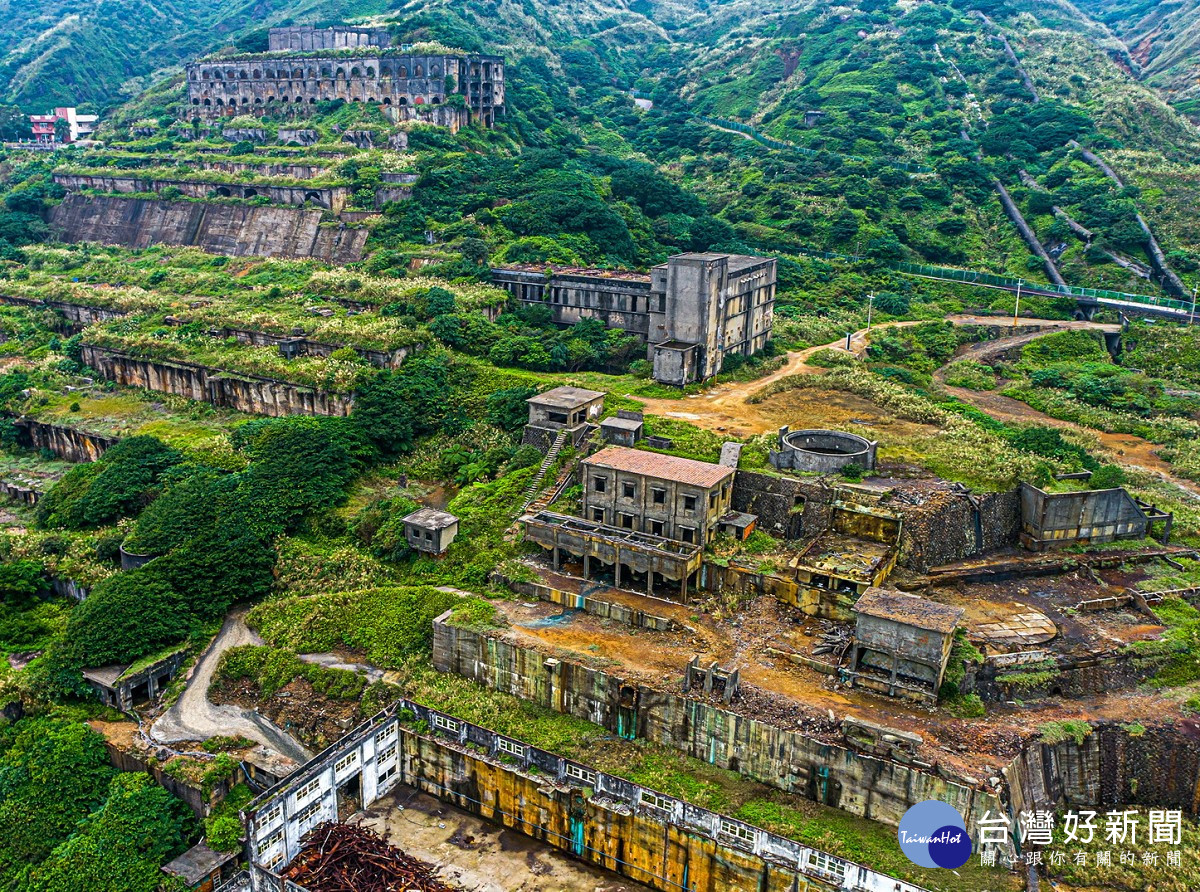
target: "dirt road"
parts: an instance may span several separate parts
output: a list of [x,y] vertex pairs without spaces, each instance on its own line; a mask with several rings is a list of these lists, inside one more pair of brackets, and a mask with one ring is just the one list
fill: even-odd
[[[978,408],[999,421],[1021,424],[1037,424],[1081,433],[1096,439],[1102,448],[1108,451],[1115,462],[1123,466],[1152,473],[1200,498],[1200,485],[1176,475],[1172,466],[1157,456],[1158,445],[1132,434],[1110,433],[1047,415],[1022,402],[993,391],[975,391],[945,384],[945,366],[934,373],[934,379],[951,395]],[[1000,339],[973,345],[955,358],[983,361],[1032,340],[1036,335]]]
[[[749,397],[778,380],[797,374],[818,374],[828,370],[808,364],[808,360],[814,353],[828,348],[845,352],[845,337],[829,343],[787,353],[784,366],[765,377],[746,382],[733,382],[716,386],[701,393],[677,399],[644,399],[636,396],[643,404],[643,412],[665,417],[683,419],[702,427],[744,437],[778,429],[760,406],[746,402]],[[1094,323],[1056,320],[1022,319],[1021,325],[1038,325],[1056,329],[1105,327]],[[956,325],[975,325],[1004,326],[1005,318],[965,315],[948,316],[946,320]],[[856,356],[864,355],[868,344],[867,329],[853,333],[849,352]],[[904,321],[875,326],[875,330],[916,325],[920,321]]]
[[301,763],[311,758],[312,754],[282,730],[254,711],[227,705],[215,705],[208,700],[207,692],[222,653],[232,647],[264,643],[245,624],[245,609],[229,613],[220,632],[197,664],[183,694],[155,723],[150,732],[152,738],[162,743],[202,740],[219,735],[242,736],[260,743],[280,754]]

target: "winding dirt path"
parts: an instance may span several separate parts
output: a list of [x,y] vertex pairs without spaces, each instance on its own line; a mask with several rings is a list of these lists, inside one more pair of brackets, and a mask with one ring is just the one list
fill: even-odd
[[[959,399],[974,406],[1000,421],[1024,424],[1033,423],[1093,436],[1118,464],[1154,474],[1196,497],[1200,497],[1200,485],[1176,475],[1172,466],[1157,456],[1158,445],[1132,434],[1104,432],[1081,424],[1056,418],[1037,410],[1025,403],[1005,396],[995,391],[977,391],[945,384],[946,365],[934,372],[934,380],[949,393]],[[1040,335],[1022,335],[973,345],[951,360],[970,359],[983,361],[1034,339]],[[1074,323],[1073,327],[1081,327],[1082,323]]]
[[245,609],[238,609],[229,613],[220,632],[197,664],[183,694],[153,725],[149,735],[155,740],[164,743],[206,739],[217,735],[242,736],[255,741],[301,764],[311,758],[312,754],[287,733],[253,710],[227,705],[215,705],[207,698],[208,690],[221,655],[231,647],[264,643],[245,624]]
[[[719,385],[697,394],[679,398],[662,399],[633,397],[643,403],[643,412],[669,418],[684,419],[706,429],[739,434],[743,436],[762,433],[777,429],[757,406],[747,402],[749,397],[780,379],[799,374],[818,374],[829,370],[808,364],[808,359],[819,350],[832,349],[845,352],[845,336],[834,341],[786,354],[786,362],[782,367],[766,376],[745,382],[733,382]],[[1050,329],[1085,328],[1104,328],[1096,323],[1033,319],[1021,319],[1022,326],[1037,325]],[[967,315],[946,316],[946,320],[956,325],[1005,325],[1004,318]],[[862,357],[868,345],[867,330],[863,329],[852,333],[849,353]],[[896,322],[875,326],[873,330],[916,325],[926,320]],[[1029,338],[1048,333],[1044,329]]]
[[[697,394],[671,399],[637,397],[646,413],[688,421],[700,427],[743,437],[777,430],[764,405],[748,403],[750,397],[778,380],[797,374],[818,374],[828,370],[808,363],[813,354],[824,349],[845,350],[845,337],[829,343],[787,353],[785,364],[765,377],[745,382],[726,383]],[[1095,438],[1118,464],[1155,474],[1193,496],[1200,497],[1200,485],[1176,475],[1172,466],[1157,456],[1158,446],[1136,435],[1104,432],[1076,423],[1054,418],[1023,403],[994,392],[978,392],[946,385],[944,366],[934,373],[934,380],[950,394],[1001,421],[1022,424],[1037,424],[1078,432]],[[1118,331],[1120,326],[1081,321],[1022,319],[1021,326],[1040,325],[1041,330],[974,344],[959,352],[951,362],[963,359],[986,360],[1056,330],[1075,330]],[[1003,318],[956,315],[945,318],[955,325],[1004,325]],[[864,355],[868,343],[867,329],[852,333],[849,352],[856,356]],[[917,325],[917,320],[875,325],[876,329]]]

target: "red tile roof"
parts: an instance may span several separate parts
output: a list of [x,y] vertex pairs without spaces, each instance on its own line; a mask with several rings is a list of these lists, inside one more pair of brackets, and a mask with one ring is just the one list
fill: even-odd
[[583,461],[585,465],[644,475],[710,489],[735,474],[733,468],[680,457],[624,447],[610,446]]

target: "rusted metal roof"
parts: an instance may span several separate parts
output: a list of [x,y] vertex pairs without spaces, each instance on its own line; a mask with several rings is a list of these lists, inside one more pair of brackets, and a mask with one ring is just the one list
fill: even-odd
[[881,588],[870,588],[859,599],[852,609],[858,613],[944,634],[952,634],[965,612],[962,608],[948,606],[916,596]]
[[686,458],[624,447],[611,446],[584,460],[584,465],[643,475],[705,488],[712,488],[735,474],[733,468]]

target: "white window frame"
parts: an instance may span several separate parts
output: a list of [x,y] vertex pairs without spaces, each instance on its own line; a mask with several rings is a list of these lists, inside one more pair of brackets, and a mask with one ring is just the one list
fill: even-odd
[[376,735],[375,742],[377,748],[397,737],[397,724],[391,724]]
[[306,801],[316,792],[320,791],[321,781],[321,777],[319,776],[310,780],[302,787],[297,790],[294,795],[294,800],[297,806]]
[[295,815],[295,821],[299,824],[303,824],[315,816],[319,816],[321,811],[321,804],[320,800],[315,800]]
[[497,747],[498,751],[516,758],[524,758],[525,754],[525,749],[524,745],[503,738],[497,738]]
[[282,817],[283,811],[283,806],[280,801],[270,808],[260,813],[258,824],[261,828],[265,828],[274,824]]
[[266,870],[274,872],[277,866],[278,866],[285,860],[286,853],[283,849],[274,855],[269,861],[262,862],[261,866],[265,868]]
[[381,784],[389,779],[396,774],[397,768],[397,764],[393,764],[377,774],[377,782]]
[[263,856],[267,851],[282,841],[284,837],[284,829],[280,828],[269,835],[257,845],[257,850],[259,857]]
[[722,818],[720,822],[720,833],[733,838],[747,842],[753,842],[755,838],[754,830],[729,819]]
[[673,809],[675,801],[646,790],[642,790],[640,794],[640,803],[645,806],[669,812]]
[[377,756],[377,762],[382,763],[395,760],[397,753],[397,743],[393,743],[380,751]]
[[846,863],[836,857],[822,851],[814,850],[811,855],[809,861],[809,867],[823,874],[844,878],[846,870]]
[[350,769],[358,766],[360,762],[360,757],[359,750],[356,748],[336,761],[334,767],[335,775],[338,775]]
[[460,722],[437,713],[431,715],[431,726],[436,729],[446,733],[456,735],[460,732],[461,726]]
[[567,763],[565,767],[565,775],[569,778],[579,781],[588,786],[592,786],[596,783],[597,777],[596,772],[578,765]]

